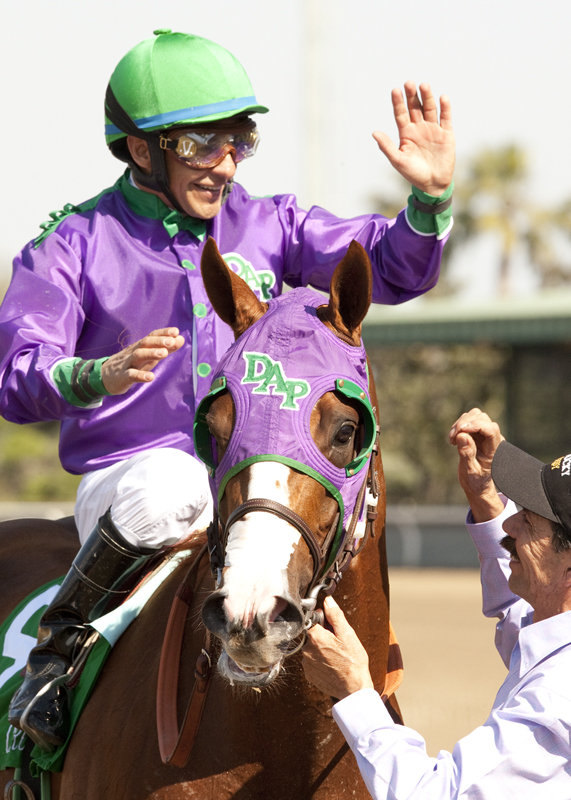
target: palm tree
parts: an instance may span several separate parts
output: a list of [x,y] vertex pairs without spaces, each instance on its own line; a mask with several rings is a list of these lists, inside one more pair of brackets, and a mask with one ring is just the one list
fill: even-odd
[[[540,286],[545,287],[560,286],[571,281],[571,251],[564,253],[571,235],[571,199],[557,207],[551,208],[542,207],[535,203],[526,187],[529,175],[527,158],[523,149],[513,144],[485,149],[476,154],[463,169],[459,166],[455,183],[454,206],[454,228],[446,249],[442,285],[439,294],[453,292],[446,282],[446,265],[450,263],[452,255],[456,256],[468,242],[490,233],[499,243],[498,280],[498,293],[504,297],[513,291],[513,275],[517,260],[524,253],[538,277]],[[394,199],[377,197],[376,204],[388,214],[394,211]]]
[[527,154],[519,147],[513,144],[502,147],[482,150],[469,162],[466,175],[458,180],[455,201],[455,230],[452,244],[459,247],[467,240],[489,232],[499,241],[498,292],[501,296],[509,295],[513,289],[513,271],[520,252],[524,252],[537,275],[541,286],[551,285],[570,280],[569,266],[557,252],[556,241],[561,232],[570,233],[569,218],[571,209],[565,205],[560,208],[548,208],[537,206],[526,190],[526,182],[529,176]]

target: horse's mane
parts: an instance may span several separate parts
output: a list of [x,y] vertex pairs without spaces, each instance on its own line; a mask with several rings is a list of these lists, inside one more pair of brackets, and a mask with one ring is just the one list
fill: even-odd
[[186,550],[191,550],[195,553],[197,548],[200,548],[207,543],[207,529],[205,528],[197,531],[193,531],[173,545],[168,549],[168,553],[177,553]]

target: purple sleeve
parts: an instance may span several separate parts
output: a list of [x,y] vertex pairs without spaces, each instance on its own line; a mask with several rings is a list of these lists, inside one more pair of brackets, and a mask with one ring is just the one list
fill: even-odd
[[274,197],[289,242],[284,279],[290,286],[309,285],[327,292],[333,269],[342,257],[351,241],[357,240],[369,254],[373,269],[373,303],[398,304],[423,294],[435,285],[438,279],[443,248],[447,238],[417,233],[407,222],[405,211],[401,211],[396,219],[388,219],[379,215],[364,215],[344,220],[315,205],[307,212],[298,209],[294,196]]
[[68,414],[81,414],[62,398],[50,377],[50,373],[55,364],[63,358],[73,356],[78,336],[84,321],[84,315],[79,301],[81,264],[71,247],[55,234],[45,240],[37,250],[30,243],[14,261],[13,278],[0,309],[0,414],[10,421],[20,423],[58,419]]

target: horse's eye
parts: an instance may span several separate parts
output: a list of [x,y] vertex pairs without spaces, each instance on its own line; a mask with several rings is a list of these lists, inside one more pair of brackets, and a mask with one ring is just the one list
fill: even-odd
[[354,424],[348,422],[344,423],[338,431],[335,438],[337,444],[341,444],[343,445],[349,443],[353,438],[355,434],[356,428]]
[[216,416],[211,412],[213,411],[208,411],[205,416],[204,419],[205,422],[211,435],[215,436],[215,430]]

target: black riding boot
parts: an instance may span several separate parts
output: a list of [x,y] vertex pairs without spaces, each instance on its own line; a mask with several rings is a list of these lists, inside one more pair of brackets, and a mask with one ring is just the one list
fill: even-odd
[[87,632],[87,623],[117,606],[133,587],[141,574],[143,565],[156,550],[136,550],[124,540],[113,524],[108,511],[99,521],[75,558],[56,595],[43,614],[39,624],[38,643],[30,652],[24,682],[14,696],[9,707],[8,717],[11,724],[21,729],[44,750],[53,751],[66,741],[69,726],[68,691],[64,683],[58,681],[68,670],[72,664],[77,646]]

